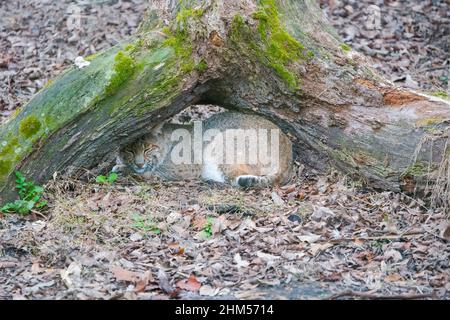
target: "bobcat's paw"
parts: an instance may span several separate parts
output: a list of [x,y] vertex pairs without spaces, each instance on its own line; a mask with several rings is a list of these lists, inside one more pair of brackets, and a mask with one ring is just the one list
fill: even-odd
[[118,164],[113,167],[111,171],[115,173],[122,173],[126,171],[126,165]]

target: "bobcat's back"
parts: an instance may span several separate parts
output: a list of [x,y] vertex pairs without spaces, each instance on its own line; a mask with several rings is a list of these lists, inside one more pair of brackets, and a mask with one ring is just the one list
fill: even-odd
[[[267,185],[286,182],[291,176],[293,159],[291,142],[285,134],[275,125],[269,121],[259,116],[233,112],[226,112],[215,115],[203,122],[199,122],[192,125],[183,125],[167,124],[158,130],[154,130],[137,142],[121,151],[121,161],[134,172],[146,177],[156,175],[167,180],[188,180],[201,178],[205,180],[212,180],[220,182],[226,182],[246,187],[258,185]],[[136,165],[138,159],[141,163]]]

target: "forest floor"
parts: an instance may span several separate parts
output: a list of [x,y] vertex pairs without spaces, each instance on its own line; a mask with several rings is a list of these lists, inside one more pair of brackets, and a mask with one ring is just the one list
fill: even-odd
[[[136,299],[201,298],[205,299],[382,298],[450,298],[450,255],[448,217],[441,209],[429,209],[425,203],[402,194],[369,190],[337,173],[319,174],[299,165],[297,175],[288,186],[248,191],[198,182],[166,183],[156,181],[151,184],[123,177],[110,186],[57,178],[46,186],[49,208],[26,217],[14,215],[0,217],[0,299]],[[69,1],[30,1],[0,2],[0,112],[5,118],[79,55],[85,56],[117,43],[134,30],[146,6],[146,1],[105,1],[89,6],[81,6],[83,18],[80,29],[67,24]],[[346,27],[361,25],[363,17],[357,13],[375,1],[336,1],[320,1],[341,35],[355,48],[371,55],[381,71],[401,86],[418,87],[428,91],[444,91],[448,82],[448,60],[442,30],[449,7],[448,2],[435,0],[433,7],[422,1],[389,1],[389,5],[381,6],[386,24],[383,35],[348,31]],[[394,37],[388,34],[392,28]],[[393,43],[401,49],[392,48]]]

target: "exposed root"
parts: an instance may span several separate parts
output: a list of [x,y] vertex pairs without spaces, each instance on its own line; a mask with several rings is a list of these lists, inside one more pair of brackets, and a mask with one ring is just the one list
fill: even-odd
[[[427,134],[422,137],[417,146],[414,152],[409,166],[402,175],[404,177],[408,175],[414,175],[414,180],[419,179],[426,179],[423,184],[416,183],[414,194],[421,191],[429,197],[431,208],[443,207],[447,211],[450,204],[450,163],[449,159],[450,155],[448,147],[450,137],[450,133],[447,129],[445,132],[439,132],[439,134]],[[419,173],[413,171],[420,163],[427,169]],[[435,148],[438,141],[443,144],[443,147]],[[429,153],[426,157],[425,153],[427,148],[429,148]],[[421,190],[417,189],[422,185],[426,186]],[[440,159],[438,162],[433,159]],[[435,149],[440,150],[435,153]]]

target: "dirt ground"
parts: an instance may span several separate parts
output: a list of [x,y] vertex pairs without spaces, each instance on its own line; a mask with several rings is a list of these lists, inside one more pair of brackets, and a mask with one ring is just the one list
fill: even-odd
[[[248,191],[198,182],[165,183],[157,181],[150,183],[122,177],[112,185],[98,185],[93,176],[88,182],[57,178],[46,186],[49,209],[25,217],[14,215],[0,217],[0,299],[251,299],[383,298],[385,297],[450,299],[450,256],[448,216],[442,209],[429,209],[427,204],[406,195],[368,190],[360,184],[332,171],[322,175],[308,170],[298,163],[296,176],[288,186]],[[21,1],[0,1],[0,110],[5,118],[79,55],[85,56],[117,43],[134,30],[148,2],[143,0],[123,1],[98,1],[93,5],[82,5],[82,27],[69,30],[67,10],[72,1]],[[444,90],[448,83],[448,57],[442,25],[448,24],[449,3],[442,1],[414,1],[389,1],[382,8],[387,27],[383,35],[373,35],[358,31],[349,35],[346,26],[361,24],[362,17],[356,13],[375,1],[336,1],[321,1],[324,9],[339,32],[351,46],[367,53],[364,43],[377,54],[372,55],[380,70],[403,86],[418,86],[426,90]],[[405,48],[390,50],[393,42]],[[397,38],[386,36],[391,27]],[[408,29],[411,36],[399,31]]]

